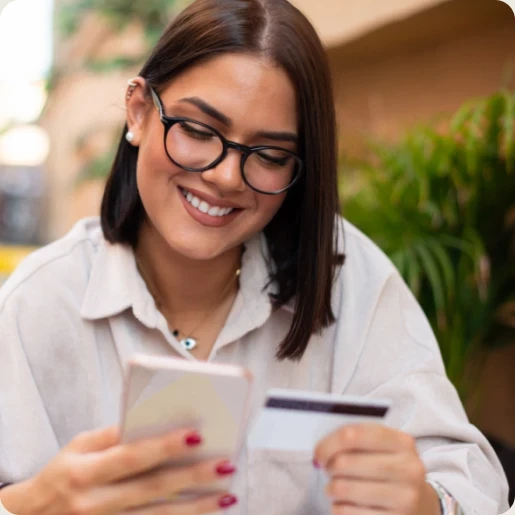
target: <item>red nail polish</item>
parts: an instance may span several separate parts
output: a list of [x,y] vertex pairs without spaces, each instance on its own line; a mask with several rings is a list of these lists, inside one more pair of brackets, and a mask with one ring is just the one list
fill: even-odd
[[186,445],[190,447],[194,447],[199,445],[203,442],[201,435],[195,432],[189,434],[185,437],[185,441]]
[[236,497],[232,495],[226,495],[219,500],[218,504],[220,508],[228,508],[236,504],[238,501]]
[[229,462],[225,462],[220,464],[216,467],[216,473],[221,476],[224,476],[234,474],[236,471],[236,467]]
[[314,468],[319,469],[321,468],[320,463],[315,459],[313,459],[313,464]]

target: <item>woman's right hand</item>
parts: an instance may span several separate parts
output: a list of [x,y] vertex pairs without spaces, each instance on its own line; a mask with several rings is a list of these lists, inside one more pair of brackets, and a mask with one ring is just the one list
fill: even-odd
[[171,499],[183,490],[211,483],[233,473],[235,469],[228,461],[212,460],[177,468],[156,468],[167,462],[195,455],[196,450],[201,444],[201,437],[196,432],[179,430],[164,437],[138,441],[130,444],[120,444],[118,428],[113,427],[81,434],[68,444],[35,478],[4,488],[1,493],[1,501],[8,511],[17,515],[109,515],[129,512],[135,515],[193,515],[213,512],[234,505],[237,499],[228,493],[211,494],[196,500],[154,504],[156,500]]

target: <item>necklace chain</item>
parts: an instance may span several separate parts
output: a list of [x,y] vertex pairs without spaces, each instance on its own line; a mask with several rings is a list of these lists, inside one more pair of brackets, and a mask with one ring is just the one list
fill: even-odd
[[[209,309],[206,316],[187,334],[183,333],[174,325],[174,327],[170,328],[174,337],[178,338],[182,333],[185,337],[180,340],[181,345],[187,350],[193,350],[197,345],[198,339],[193,337],[193,334],[201,328],[215,313],[214,307],[224,300],[232,285],[235,279],[239,277],[241,270],[239,267],[222,292],[220,296]],[[170,326],[170,322],[163,311],[163,304],[158,294],[154,283],[141,265],[140,261],[135,257],[136,266],[150,293],[155,302],[157,309],[165,316]]]

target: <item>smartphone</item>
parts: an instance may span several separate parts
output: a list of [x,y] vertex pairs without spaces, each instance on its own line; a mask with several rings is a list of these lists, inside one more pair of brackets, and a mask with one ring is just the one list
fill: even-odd
[[[129,362],[125,382],[121,419],[121,442],[126,443],[140,439],[164,435],[175,429],[194,428],[202,434],[203,444],[193,458],[178,460],[165,464],[170,467],[187,465],[207,459],[226,458],[236,463],[246,436],[246,428],[250,412],[253,378],[249,371],[238,366],[217,364],[158,356],[136,355]],[[228,489],[230,485],[230,477],[204,488],[183,493],[181,499]]]

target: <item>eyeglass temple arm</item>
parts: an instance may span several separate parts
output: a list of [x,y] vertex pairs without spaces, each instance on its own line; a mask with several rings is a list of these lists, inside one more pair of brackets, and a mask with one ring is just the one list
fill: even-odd
[[154,103],[159,112],[161,118],[164,116],[163,106],[161,101],[159,97],[152,87],[149,87],[152,97]]

